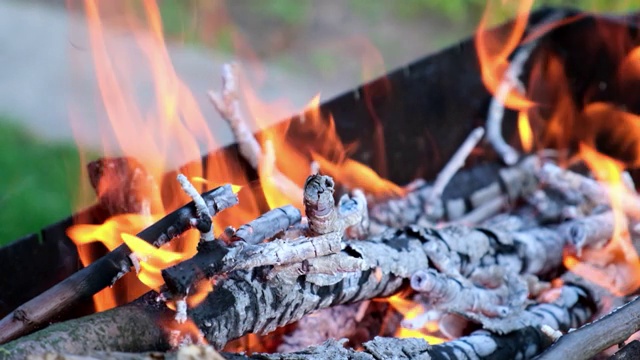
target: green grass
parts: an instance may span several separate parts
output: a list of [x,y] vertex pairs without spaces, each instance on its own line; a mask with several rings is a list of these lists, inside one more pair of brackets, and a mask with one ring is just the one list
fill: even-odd
[[78,152],[72,144],[54,144],[40,140],[0,116],[0,190],[0,245],[5,244],[21,236],[34,232],[51,223],[62,219],[73,213],[73,202],[77,193],[80,179],[80,168]]

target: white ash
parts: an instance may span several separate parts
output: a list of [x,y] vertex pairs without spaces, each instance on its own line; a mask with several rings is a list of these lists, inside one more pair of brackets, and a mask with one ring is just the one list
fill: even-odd
[[176,322],[181,323],[179,324],[185,323],[188,317],[187,316],[187,306],[186,299],[181,299],[176,301],[176,313],[175,318]]
[[555,329],[548,325],[544,324],[545,325],[542,325],[540,329],[550,340],[554,342],[558,340],[563,334],[559,331]]

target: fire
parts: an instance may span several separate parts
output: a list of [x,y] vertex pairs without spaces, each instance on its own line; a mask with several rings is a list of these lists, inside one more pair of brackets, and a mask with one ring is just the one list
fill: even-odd
[[402,295],[394,295],[387,299],[389,303],[393,308],[404,316],[403,323],[397,330],[395,336],[401,338],[420,338],[426,340],[430,345],[434,345],[442,343],[446,341],[444,338],[432,335],[438,331],[438,324],[434,321],[416,321],[420,324],[418,328],[406,326],[413,320],[417,320],[417,318],[424,318],[427,313],[426,309],[421,305],[413,302],[402,297]]
[[572,271],[608,289],[615,294],[623,295],[632,292],[640,286],[640,279],[637,275],[640,271],[640,259],[631,241],[627,226],[626,216],[622,208],[621,201],[627,190],[622,181],[622,172],[625,166],[620,162],[600,153],[588,146],[581,144],[580,149],[581,158],[587,163],[597,179],[608,187],[610,196],[610,203],[614,216],[614,236],[602,250],[587,252],[583,257],[582,262],[572,256],[565,257],[564,262],[566,267]]
[[[509,66],[509,58],[514,50],[519,46],[527,25],[530,11],[534,0],[514,1],[493,1],[489,0],[476,32],[475,39],[476,50],[480,66],[483,83],[490,93],[496,94]],[[510,90],[504,100],[505,107],[521,110],[529,107],[533,104],[521,92],[514,88]],[[489,30],[495,20],[495,16],[503,12],[504,10],[515,11],[515,21],[506,30],[499,32]],[[509,8],[517,5],[515,9]]]
[[527,113],[524,111],[520,111],[518,117],[518,129],[523,150],[526,152],[530,152],[533,147],[533,134]]
[[173,348],[177,348],[186,345],[196,344],[197,345],[203,345],[208,343],[203,334],[192,320],[189,319],[185,322],[180,324],[172,320],[165,321],[162,326],[168,336],[169,345]]
[[[216,215],[212,222],[217,233],[230,226],[237,227],[255,218],[270,208],[292,203],[302,209],[301,188],[312,169],[312,159],[321,160],[321,171],[339,173],[347,188],[361,187],[373,194],[401,195],[401,188],[377,176],[371,169],[347,158],[349,149],[339,140],[331,114],[321,114],[319,93],[301,110],[282,99],[265,103],[257,94],[265,73],[256,62],[244,66],[238,76],[242,111],[247,117],[247,127],[264,129],[256,138],[262,151],[257,169],[261,189],[250,186],[241,162],[222,151],[210,153],[204,165],[199,161],[202,152],[220,149],[222,144],[216,136],[219,132],[205,119],[194,96],[175,71],[163,35],[163,25],[158,6],[154,0],[143,0],[140,7],[133,7],[123,3],[86,0],[81,5],[86,15],[88,40],[98,85],[99,101],[103,106],[109,122],[99,123],[99,132],[102,136],[102,156],[115,158],[123,155],[132,160],[127,169],[145,174],[140,183],[129,183],[118,176],[92,175],[92,184],[102,200],[114,202],[116,206],[106,208],[113,213],[102,225],[74,225],[68,233],[79,247],[83,264],[88,265],[100,255],[85,250],[86,244],[101,241],[110,251],[125,242],[139,259],[140,272],[137,277],[127,275],[116,284],[114,289],[106,289],[93,298],[97,308],[101,311],[132,300],[146,291],[162,287],[161,270],[195,254],[199,237],[196,231],[189,231],[160,249],[156,249],[135,236],[139,231],[191,200],[183,193],[171,172],[178,165],[183,165],[179,170],[202,192],[222,184],[233,183],[241,204]],[[213,287],[212,282],[202,282],[187,300],[191,307],[199,303]],[[311,136],[311,141],[302,145],[290,141],[286,135],[293,124]],[[72,127],[81,150],[83,134],[94,132],[79,119],[72,117]],[[138,84],[152,84],[151,99],[139,97]],[[236,48],[246,55],[248,50],[240,37],[234,36]],[[117,41],[122,34],[131,35],[135,40],[133,46]],[[219,83],[212,78],[211,89],[217,92]],[[254,196],[261,190],[268,207],[263,206],[262,196]],[[117,22],[117,36],[109,27]],[[363,55],[363,62],[371,61],[372,57]],[[293,114],[304,114],[283,122]],[[117,286],[126,288],[124,297]],[[120,201],[126,201],[128,206],[118,206]],[[370,53],[370,47],[366,47],[364,53]],[[359,50],[364,43],[357,42]]]
[[150,288],[158,291],[163,282],[161,274],[161,270],[173,265],[191,256],[195,255],[195,249],[190,253],[184,252],[184,253],[158,248],[135,236],[125,233],[120,235],[124,242],[131,250],[140,263],[140,271],[137,278]]

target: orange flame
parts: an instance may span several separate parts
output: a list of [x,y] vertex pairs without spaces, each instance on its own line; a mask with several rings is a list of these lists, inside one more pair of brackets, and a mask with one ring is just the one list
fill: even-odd
[[[419,338],[423,339],[433,346],[447,341],[443,338],[432,335],[439,330],[436,322],[430,321],[425,324],[421,329],[411,329],[400,326],[396,332],[395,336],[401,338]],[[404,320],[412,320],[419,316],[424,314],[426,311],[422,305],[413,302],[404,298],[400,295],[394,295],[387,299],[389,303],[393,308],[404,316]]]
[[[528,22],[528,17],[534,0],[512,1],[506,1],[489,0],[475,35],[475,44],[483,82],[491,94],[496,94],[509,66],[509,57],[520,43]],[[488,29],[492,24],[494,17],[507,7],[517,5],[514,22],[507,26],[506,31],[493,31]],[[521,110],[530,107],[532,103],[522,94],[512,88],[504,100],[505,107]],[[510,7],[508,11],[514,11]]]
[[527,113],[524,111],[520,111],[518,117],[518,129],[523,150],[526,152],[530,152],[533,147],[533,134]]
[[[564,260],[565,266],[572,271],[608,289],[615,294],[623,295],[632,292],[640,286],[640,276],[636,275],[640,273],[640,259],[632,243],[628,232],[626,218],[622,208],[622,197],[626,191],[622,178],[623,164],[611,158],[599,153],[591,147],[581,144],[580,149],[580,154],[583,160],[588,164],[597,180],[607,185],[610,196],[610,203],[614,216],[614,235],[603,249],[586,253],[583,257],[583,263],[571,256],[567,256]],[[595,266],[601,262],[607,270]]]
[[[114,157],[124,155],[138,160],[148,175],[149,186],[131,186],[123,196],[150,205],[141,207],[140,214],[114,215],[99,226],[75,225],[68,233],[79,246],[99,240],[111,250],[125,242],[137,254],[142,256],[137,282],[141,287],[158,289],[162,284],[160,270],[195,253],[198,240],[197,232],[190,231],[157,250],[134,236],[146,226],[191,200],[183,192],[170,171],[178,164],[186,164],[179,169],[201,192],[223,183],[239,184],[233,190],[238,193],[240,204],[219,214],[213,220],[215,230],[220,231],[228,226],[236,227],[255,218],[263,211],[261,198],[253,194],[259,190],[249,185],[243,166],[235,157],[224,151],[209,154],[204,165],[199,160],[203,149],[210,151],[219,149],[221,144],[202,114],[196,100],[174,69],[163,35],[163,25],[158,6],[154,0],[143,0],[140,7],[131,6],[126,2],[82,1],[86,16],[89,42],[101,101],[108,119],[108,124],[99,123],[104,157]],[[284,100],[264,102],[256,94],[264,75],[257,63],[250,63],[246,73],[239,78],[243,111],[252,130],[259,128],[264,130],[257,138],[263,153],[258,169],[261,188],[269,208],[291,203],[302,209],[301,188],[310,172],[313,151],[323,158],[323,171],[340,173],[340,179],[349,187],[360,187],[374,194],[401,194],[401,188],[385,180],[363,165],[346,158],[348,150],[341,142],[330,114],[321,114],[319,94],[301,111]],[[304,144],[295,143],[286,136],[292,121],[278,122],[302,111],[304,120],[295,124],[311,136],[311,141]],[[96,190],[102,197],[106,189],[120,197],[121,179],[101,178]],[[94,299],[100,311],[134,299],[130,296],[114,300],[99,300],[112,290],[107,289]],[[187,300],[191,306],[201,301],[213,284],[204,282]],[[80,146],[83,134],[92,132],[81,119],[74,119],[72,128]],[[237,34],[233,34],[235,48],[244,54],[250,53],[245,43]],[[152,84],[151,99],[140,97],[139,84]],[[85,253],[80,249],[83,264],[88,265],[98,255]],[[363,63],[374,58],[366,55],[371,48],[355,42],[363,53]],[[118,41],[123,34],[133,36],[134,44]],[[117,37],[108,26],[115,20],[118,26]],[[375,69],[368,66],[366,76]],[[213,90],[219,85],[212,79]]]

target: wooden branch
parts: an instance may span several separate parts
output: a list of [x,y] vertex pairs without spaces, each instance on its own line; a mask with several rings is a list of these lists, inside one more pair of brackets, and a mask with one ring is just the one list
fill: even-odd
[[[19,307],[0,321],[0,343],[4,343],[34,330],[48,323],[58,314],[68,309],[82,299],[90,297],[115,281],[131,269],[130,249],[123,244],[87,267],[80,270],[40,295]],[[181,234],[191,227],[191,220],[197,216],[194,203],[192,202],[169,214],[159,221],[137,234],[139,238],[158,246]],[[226,185],[207,192],[202,195],[212,216],[235,204],[239,201],[230,185]]]
[[[240,87],[239,66],[234,63],[223,65],[222,84],[222,89],[220,93],[212,92],[208,93],[210,101],[221,116],[230,126],[238,145],[240,153],[256,171],[260,173],[261,181],[267,181],[290,199],[301,199],[302,189],[278,169],[275,164],[275,151],[271,140],[266,140],[262,147],[254,136],[249,126],[249,122],[241,108],[240,101],[242,95]],[[265,174],[269,179],[262,178]]]
[[514,89],[518,90],[522,94],[524,94],[524,88],[518,78],[530,54],[537,44],[536,40],[521,46],[515,53],[514,57],[505,73],[502,81],[496,90],[489,106],[486,125],[487,135],[487,139],[506,165],[512,165],[516,163],[519,157],[518,152],[506,142],[502,134],[502,124],[504,116],[505,106],[505,101]]
[[640,341],[634,340],[629,343],[625,345],[608,359],[609,360],[634,360],[640,358]]
[[84,354],[99,350],[131,352],[138,352],[154,350],[169,350],[169,344],[166,339],[167,337],[159,323],[162,319],[172,319],[173,312],[155,301],[156,293],[150,292],[134,302],[109,310],[93,314],[85,317],[51,325],[47,328],[4,345],[0,345],[0,359],[7,360],[20,360],[25,359],[32,355],[42,354],[48,352],[62,352],[70,354]]
[[506,272],[502,266],[492,266],[481,271],[483,277],[492,277],[490,286],[483,286],[466,278],[449,276],[438,272],[433,269],[421,270],[413,274],[411,278],[411,287],[421,294],[420,298],[430,307],[447,312],[451,312],[468,316],[481,322],[486,329],[503,333],[522,328],[528,320],[522,316],[529,293],[526,280],[515,274]]
[[[480,267],[504,262],[511,265],[506,268],[516,273],[541,273],[560,264],[562,251],[549,244],[559,239],[551,235],[555,232],[547,229],[533,229],[511,235],[503,234],[486,229],[477,230],[464,227],[451,227],[442,229],[428,229],[410,228],[403,231],[388,232],[384,236],[370,240],[345,242],[339,254],[362,262],[363,270],[341,274],[336,281],[326,282],[324,277],[301,276],[296,282],[272,284],[265,282],[262,276],[264,268],[230,272],[226,279],[221,278],[203,302],[187,312],[189,316],[204,334],[209,342],[217,348],[221,348],[230,340],[249,333],[265,334],[277,328],[296,321],[312,311],[341,304],[347,304],[390,295],[404,288],[413,273],[419,270],[434,266],[439,269],[452,269],[467,277]],[[119,324],[129,322],[129,314],[125,311],[124,316],[118,309],[136,306],[144,312],[147,306],[153,312],[148,316],[157,317],[158,308],[165,308],[162,304],[156,302],[157,294],[152,292],[132,304],[111,310],[107,315],[114,324],[109,328],[110,338],[127,339],[118,330]],[[47,329],[7,345],[6,349],[23,349],[21,342],[39,343],[42,348],[50,349],[57,346],[55,338],[48,337],[50,333]],[[105,329],[92,329],[90,316],[84,320],[80,319],[65,325],[59,323],[55,329],[76,332],[101,332]],[[64,340],[63,345],[73,349],[73,342]],[[202,243],[208,247],[220,242],[214,241]],[[121,344],[118,349],[124,348],[126,344]],[[107,343],[114,340],[106,339]]]
[[622,343],[625,341],[633,334],[640,331],[640,299],[635,299],[601,318],[564,335],[537,359],[540,360],[549,360],[553,359],[574,360],[591,358],[606,349],[614,345]]
[[[518,161],[519,155],[517,151],[507,143],[502,135],[502,125],[505,109],[505,102],[515,88],[524,98],[525,91],[524,87],[518,78],[522,72],[526,63],[529,58],[531,53],[536,48],[540,35],[526,43],[520,44],[519,48],[515,51],[509,65],[504,74],[501,82],[495,91],[488,110],[486,123],[487,139],[491,144],[497,153],[507,165],[513,165]],[[559,20],[566,15],[561,11],[550,14],[537,25],[537,28],[542,28]],[[529,31],[543,30],[535,28]]]

